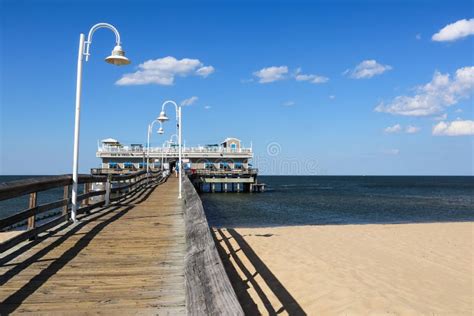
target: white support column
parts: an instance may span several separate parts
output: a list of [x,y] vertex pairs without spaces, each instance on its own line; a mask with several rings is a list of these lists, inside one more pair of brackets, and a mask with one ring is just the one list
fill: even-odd
[[179,131],[178,129],[179,147],[179,194],[178,198],[181,199],[182,197],[182,186],[183,176],[182,174],[184,170],[184,167],[182,163],[182,122],[181,107],[177,107],[178,115],[178,125]]

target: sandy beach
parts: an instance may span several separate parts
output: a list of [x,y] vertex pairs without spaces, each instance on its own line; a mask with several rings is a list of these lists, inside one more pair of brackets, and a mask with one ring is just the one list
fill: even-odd
[[341,225],[256,228],[214,229],[215,235],[228,272],[247,314],[265,314],[354,315],[473,315],[473,249],[474,223],[463,223],[444,223],[381,225]]

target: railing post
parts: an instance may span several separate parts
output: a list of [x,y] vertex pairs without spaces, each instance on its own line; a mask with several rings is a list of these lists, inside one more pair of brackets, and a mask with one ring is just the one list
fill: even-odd
[[106,193],[105,194],[105,206],[109,206],[110,202],[111,184],[111,178],[112,178],[110,174],[107,176],[107,180],[105,186]]
[[69,203],[68,198],[69,200],[69,195],[70,185],[65,185],[63,189],[63,199],[66,200],[66,205],[63,206],[63,210],[62,214],[65,215],[68,213],[68,207]]
[[[85,194],[89,193],[91,188],[91,184],[89,183],[84,183],[84,194]],[[87,206],[91,203],[90,202],[89,198],[87,198],[82,201],[83,202],[82,204],[83,206]],[[89,210],[84,213],[89,214],[90,214],[90,210]]]
[[[84,185],[83,194],[87,194],[88,192],[88,183],[84,183]],[[88,199],[86,198],[87,199],[83,199],[81,202],[81,206],[86,206],[88,203]]]
[[[35,208],[37,205],[37,192],[32,192],[34,193],[30,193],[29,198],[29,208]],[[35,217],[36,217],[34,210],[33,213],[28,219],[27,229],[30,230],[34,229],[36,225]],[[30,237],[30,240],[32,240],[36,239],[36,235]]]

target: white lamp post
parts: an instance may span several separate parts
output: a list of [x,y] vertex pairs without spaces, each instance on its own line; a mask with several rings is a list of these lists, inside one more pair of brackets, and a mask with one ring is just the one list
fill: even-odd
[[75,107],[75,118],[74,141],[73,168],[72,204],[71,217],[72,222],[76,222],[76,218],[78,206],[77,204],[78,182],[78,167],[79,145],[80,119],[81,88],[82,84],[82,68],[84,55],[87,62],[90,55],[90,48],[94,32],[100,28],[106,28],[111,30],[115,33],[116,39],[116,44],[110,56],[105,59],[106,62],[117,66],[130,64],[130,60],[126,57],[121,45],[120,36],[116,28],[110,24],[106,23],[98,23],[91,28],[88,35],[87,41],[85,41],[85,35],[81,33],[79,43],[77,69],[76,98]]
[[157,119],[156,118],[153,122],[148,125],[147,136],[147,167],[146,169],[147,173],[148,176],[149,172],[149,167],[150,149],[150,137],[152,132],[153,126],[156,122],[158,122],[160,123],[160,127],[157,132],[159,134],[163,134],[164,132],[161,121],[160,121]]
[[162,105],[162,110],[158,119],[161,122],[165,122],[169,120],[169,119],[166,115],[164,109],[167,104],[173,104],[175,107],[178,133],[179,159],[179,170],[177,167],[177,171],[179,176],[179,191],[178,198],[181,199],[182,197],[182,171],[184,168],[182,164],[182,140],[181,111],[181,106],[178,106],[175,101],[167,100],[169,101],[165,101]]

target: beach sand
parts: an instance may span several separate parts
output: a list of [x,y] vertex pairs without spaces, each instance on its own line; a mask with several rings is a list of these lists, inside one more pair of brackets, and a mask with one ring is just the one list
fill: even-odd
[[299,226],[291,227],[257,228],[213,229],[226,269],[247,314],[275,314],[345,315],[473,315],[473,249],[474,223],[429,223],[419,224]]

